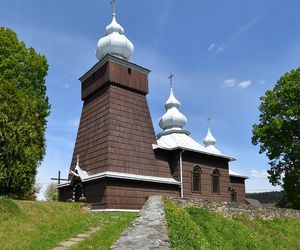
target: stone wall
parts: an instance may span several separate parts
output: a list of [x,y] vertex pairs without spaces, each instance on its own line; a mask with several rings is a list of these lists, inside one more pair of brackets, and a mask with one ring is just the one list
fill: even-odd
[[232,218],[236,216],[243,215],[247,216],[251,218],[255,218],[258,217],[266,220],[270,219],[286,217],[284,218],[300,218],[300,210],[285,209],[281,208],[269,207],[254,207],[250,205],[233,203],[212,201],[210,200],[195,199],[181,198],[170,198],[175,202],[182,207],[191,207],[189,206],[199,207],[205,209],[209,211],[216,212],[228,218]]

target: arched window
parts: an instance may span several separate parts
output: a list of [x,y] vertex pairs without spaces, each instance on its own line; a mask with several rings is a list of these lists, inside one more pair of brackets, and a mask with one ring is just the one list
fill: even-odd
[[201,168],[199,166],[195,166],[193,169],[192,176],[192,192],[196,192],[200,193],[201,191]]
[[220,171],[218,169],[214,169],[212,175],[212,192],[215,193],[220,193]]

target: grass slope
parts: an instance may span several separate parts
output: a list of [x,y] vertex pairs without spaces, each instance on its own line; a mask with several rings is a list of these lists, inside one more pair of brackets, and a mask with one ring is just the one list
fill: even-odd
[[[118,237],[122,230],[127,227],[137,214],[121,213],[90,213],[82,210],[79,203],[42,202],[30,201],[14,201],[1,197],[0,198],[0,249],[28,249],[32,250],[37,249],[50,249],[54,247],[60,242],[66,240],[78,234],[86,231],[91,227],[100,225],[104,227],[101,230],[105,242],[104,248],[89,248],[92,249],[109,249],[109,247]],[[101,241],[96,243],[102,246]],[[97,239],[101,240],[101,236]]]
[[203,210],[203,209],[192,207],[185,209],[180,208],[166,198],[165,203],[166,214],[168,225],[169,233],[172,249],[260,249],[300,249],[300,219],[277,219],[265,221],[261,219],[256,219],[252,220],[246,217],[238,217],[234,219],[228,219],[220,215]]
[[105,225],[98,231],[89,238],[82,242],[77,246],[72,248],[72,250],[80,250],[93,249],[102,250],[109,249],[112,244],[118,239],[120,235],[128,226],[136,216],[136,214],[130,213],[121,213],[123,214],[118,213],[120,214],[116,216],[116,215],[112,217],[111,222]]

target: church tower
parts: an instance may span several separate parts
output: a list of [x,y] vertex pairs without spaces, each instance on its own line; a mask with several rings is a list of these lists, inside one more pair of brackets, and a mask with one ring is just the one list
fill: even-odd
[[72,199],[77,201],[82,195],[96,209],[114,208],[118,209],[136,209],[141,207],[149,195],[163,192],[178,193],[179,183],[172,177],[168,163],[156,159],[152,146],[156,140],[146,96],[148,92],[148,78],[149,70],[129,61],[134,49],[133,45],[125,35],[123,27],[117,22],[113,5],[112,21],[106,28],[105,36],[99,39],[96,50],[96,56],[99,61],[87,72],[80,78],[81,84],[81,98],[83,102],[83,107],[70,169],[69,182],[59,187],[60,200]]

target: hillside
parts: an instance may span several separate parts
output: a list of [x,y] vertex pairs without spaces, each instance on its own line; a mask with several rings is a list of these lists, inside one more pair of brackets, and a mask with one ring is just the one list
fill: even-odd
[[87,231],[90,227],[99,226],[102,228],[88,239],[88,245],[83,240],[82,245],[79,249],[108,249],[118,238],[121,233],[131,222],[136,217],[137,213],[113,213],[109,212],[97,213],[91,213],[81,208],[81,204],[77,203],[44,202],[30,201],[14,201],[6,198],[0,197],[0,245],[1,250],[8,249],[20,249],[25,250],[44,249],[51,249],[56,246],[60,242],[68,239],[78,234]]
[[255,199],[261,202],[262,203],[276,203],[283,197],[284,193],[281,191],[271,191],[273,192],[269,192],[251,193],[247,193],[246,196],[248,198]]
[[226,218],[218,214],[194,207],[183,209],[179,207],[174,203],[166,198],[165,203],[166,216],[172,249],[261,249],[300,249],[300,219],[275,219],[271,220],[253,219],[244,216],[240,216],[233,219]]

